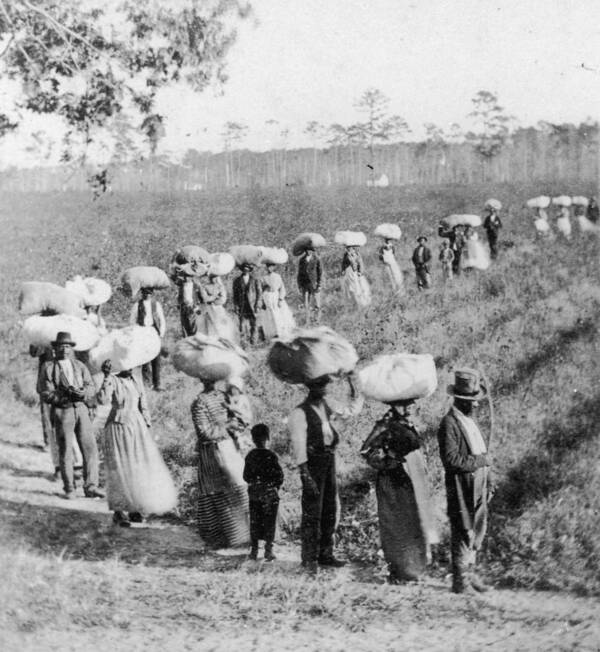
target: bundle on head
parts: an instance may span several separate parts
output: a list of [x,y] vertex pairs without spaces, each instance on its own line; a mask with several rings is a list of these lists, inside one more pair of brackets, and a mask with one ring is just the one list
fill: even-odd
[[235,259],[230,253],[214,253],[209,256],[207,271],[208,275],[220,276],[224,276],[230,273],[235,268]]
[[110,299],[112,292],[110,284],[103,280],[91,277],[84,278],[80,276],[75,276],[72,280],[65,282],[66,289],[82,298],[84,305],[89,306],[98,306],[105,303]]
[[543,196],[543,195],[528,200],[526,203],[527,207],[532,208],[540,208],[544,209],[548,207],[551,202],[551,198],[548,196]]
[[173,365],[177,370],[182,371],[188,375],[207,382],[215,382],[228,379],[232,376],[242,377],[248,372],[249,366],[248,357],[242,349],[228,340],[200,334],[177,341],[172,356]]
[[553,197],[552,200],[552,204],[556,206],[563,207],[567,207],[571,206],[572,202],[571,197],[566,195],[560,195],[562,196]]
[[375,235],[386,239],[397,240],[401,239],[401,230],[399,226],[395,224],[388,223],[384,223],[377,226],[374,232]]
[[450,228],[461,225],[474,227],[478,227],[482,224],[482,220],[480,216],[472,214],[452,214],[448,216],[443,218],[441,222]]
[[188,245],[178,249],[174,255],[169,268],[171,278],[175,281],[177,281],[186,277],[199,276],[205,275],[210,255],[204,248],[194,245]]
[[294,256],[298,256],[304,253],[308,249],[313,249],[326,246],[326,240],[318,233],[307,232],[299,235],[292,243],[292,252]]
[[578,206],[582,206],[587,207],[589,204],[589,200],[587,197],[583,196],[576,196],[572,197],[572,204]]
[[262,254],[261,262],[265,265],[271,264],[274,265],[282,265],[288,262],[288,255],[286,250],[282,248],[260,247]]
[[334,237],[334,241],[338,244],[346,246],[356,246],[361,247],[365,245],[367,240],[365,235],[363,232],[345,231],[337,231]]
[[293,384],[305,384],[327,375],[333,375],[352,372],[358,360],[358,356],[352,344],[330,328],[322,326],[312,329],[305,329],[294,331],[292,338],[286,341],[275,341],[268,355],[267,362],[274,375],[282,381]]
[[46,314],[61,314],[85,317],[82,297],[56,284],[45,282],[24,282],[21,286],[18,304],[19,310],[23,315]]
[[23,331],[30,345],[44,347],[48,346],[54,341],[59,332],[69,332],[75,344],[74,349],[78,351],[87,351],[96,345],[100,339],[100,335],[96,327],[89,321],[70,315],[61,314],[52,316],[43,316],[35,315],[26,319],[23,324]]
[[418,354],[396,353],[380,356],[360,370],[359,374],[361,390],[366,397],[386,403],[397,401],[422,398],[431,395],[437,387],[437,375],[433,358],[430,354],[416,355]]
[[136,266],[125,271],[122,276],[122,284],[125,290],[129,292],[134,297],[142,288],[155,289],[164,289],[170,287],[170,282],[166,273],[160,268],[153,266]]
[[490,208],[496,211],[497,211],[501,210],[502,206],[501,202],[499,200],[495,199],[488,199],[485,203],[485,208]]
[[236,265],[240,268],[245,265],[249,265],[253,267],[260,264],[262,261],[263,252],[261,247],[253,245],[237,245],[229,248],[229,253],[233,256]]
[[126,370],[148,363],[159,355],[161,351],[161,340],[155,328],[135,325],[131,325],[124,328],[114,330],[102,337],[95,347],[89,351],[89,365],[94,374],[99,372],[104,361],[108,359],[112,364],[112,371],[117,373]]

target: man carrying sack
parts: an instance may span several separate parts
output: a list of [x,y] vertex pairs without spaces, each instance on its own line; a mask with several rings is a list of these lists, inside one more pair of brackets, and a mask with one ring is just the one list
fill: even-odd
[[473,589],[482,593],[488,588],[473,571],[476,553],[480,548],[487,529],[488,507],[488,464],[487,451],[490,437],[484,437],[472,416],[478,405],[478,401],[488,394],[476,369],[464,368],[455,370],[455,383],[448,386],[448,392],[454,399],[452,407],[442,420],[438,432],[438,439],[441,459],[445,470],[448,515],[451,529],[452,589],[453,593],[462,593]]
[[[130,324],[149,327],[154,327],[161,339],[164,338],[166,331],[166,323],[162,306],[160,302],[153,297],[154,289],[150,287],[143,287],[141,290],[141,298],[133,305],[130,317]],[[142,375],[145,383],[149,385],[151,376],[154,391],[161,391],[161,375],[160,371],[161,361],[161,354],[159,353],[153,360],[146,364],[142,365]]]
[[75,437],[83,454],[84,468],[84,493],[87,498],[101,498],[105,495],[98,490],[98,451],[86,403],[95,400],[95,387],[89,371],[85,365],[74,358],[73,351],[74,343],[69,332],[59,332],[55,341],[51,343],[55,353],[55,359],[45,363],[41,373],[40,382],[41,398],[51,406],[51,416],[55,431],[58,445],[61,476],[63,480],[66,500],[74,498],[73,455],[73,443]]

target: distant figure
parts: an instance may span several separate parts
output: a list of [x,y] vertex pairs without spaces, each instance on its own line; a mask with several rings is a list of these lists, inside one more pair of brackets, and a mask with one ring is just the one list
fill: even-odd
[[294,317],[286,301],[286,290],[280,274],[275,271],[276,265],[272,263],[266,263],[266,273],[260,280],[262,288],[262,300],[263,308],[260,314],[260,321],[266,341],[275,337],[287,337],[295,327]]
[[341,272],[342,270],[342,289],[345,297],[351,299],[360,307],[367,307],[371,302],[371,292],[368,282],[364,276],[364,264],[358,246],[347,246],[342,261]]
[[441,264],[443,277],[445,281],[453,279],[453,269],[452,265],[454,260],[454,253],[450,247],[450,242],[446,239],[442,241],[439,256],[439,260]]
[[196,282],[196,287],[198,302],[196,321],[196,329],[206,335],[223,338],[236,343],[239,339],[234,321],[225,308],[227,297],[226,290],[221,277],[210,273]]
[[452,267],[453,275],[459,275],[461,270],[461,260],[462,254],[465,244],[463,229],[463,225],[458,225],[448,228],[442,221],[438,228],[438,234],[440,237],[448,239],[452,251],[454,256],[452,263]]
[[178,291],[178,304],[180,315],[180,319],[183,337],[191,336],[197,332],[196,313],[196,302],[194,294],[194,283],[192,277],[182,275],[177,279]]
[[257,341],[257,318],[262,302],[262,291],[260,281],[252,274],[253,266],[245,262],[241,267],[241,274],[234,279],[232,288],[234,309],[238,318],[240,338],[244,342],[248,342],[252,345],[255,345]]
[[548,219],[548,215],[545,209],[541,207],[536,207],[535,210],[534,224],[536,231],[536,237],[550,240],[554,238],[554,236]]
[[246,456],[243,474],[243,478],[248,484],[248,490],[250,517],[250,538],[251,544],[250,559],[257,560],[259,541],[265,540],[264,561],[272,561],[276,559],[273,550],[279,502],[279,496],[278,491],[283,482],[284,476],[276,454],[268,449],[270,437],[268,427],[262,423],[254,426],[251,431],[252,440],[255,446]]
[[556,225],[557,229],[563,236],[568,242],[571,238],[571,234],[572,230],[570,219],[570,211],[568,206],[557,206],[556,211]]
[[402,273],[395,257],[395,249],[391,239],[386,238],[383,245],[379,249],[379,257],[385,266],[390,279],[393,290],[398,293],[402,292],[404,283]]
[[316,316],[316,322],[319,323],[321,318],[321,287],[323,276],[321,262],[314,249],[309,248],[299,257],[297,281],[299,289],[302,295],[306,313],[306,317],[307,325],[311,321],[310,316],[311,304]]
[[490,251],[490,255],[492,259],[496,259],[498,252],[498,241],[499,231],[502,227],[502,223],[499,217],[499,212],[501,209],[501,203],[497,200],[492,199],[485,203],[485,213],[486,213],[483,225],[487,235]]
[[466,245],[463,250],[461,261],[461,268],[466,271],[473,269],[485,270],[490,266],[490,257],[482,243],[479,240],[477,231],[472,226],[467,226],[464,236]]
[[587,209],[587,219],[594,223],[598,223],[600,218],[600,208],[595,197],[591,197]]
[[[148,327],[154,327],[161,339],[165,336],[166,330],[166,323],[162,306],[160,302],[153,297],[154,292],[153,288],[145,287],[141,289],[141,298],[133,305],[130,316],[130,324],[135,324]],[[148,384],[152,383],[153,388],[156,392],[161,391],[161,356],[160,352],[152,361],[142,366],[142,375],[144,382]]]
[[418,245],[413,252],[412,259],[415,269],[417,281],[417,286],[419,290],[431,288],[431,278],[429,270],[429,262],[431,259],[431,252],[425,245],[427,238],[422,235],[417,238]]

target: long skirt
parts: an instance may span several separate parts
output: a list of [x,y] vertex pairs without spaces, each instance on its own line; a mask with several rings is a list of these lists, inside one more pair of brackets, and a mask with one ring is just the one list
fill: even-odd
[[583,232],[600,233],[600,224],[595,223],[589,220],[586,216],[581,215],[577,217],[580,231]]
[[140,412],[136,411],[129,422],[123,424],[110,422],[104,428],[104,443],[107,484],[107,497],[109,509],[116,511],[139,512],[145,515],[166,513],[177,506],[177,492],[170,474]]
[[207,335],[223,338],[235,343],[238,343],[238,330],[233,319],[227,312],[223,306],[207,305],[203,305],[200,313],[196,318],[196,327],[198,331]]
[[391,574],[397,578],[407,580],[417,579],[423,572],[428,561],[430,544],[436,543],[438,539],[430,506],[424,459],[420,450],[415,450],[407,455],[403,467],[392,471],[380,471],[377,477],[376,488],[381,544]]
[[260,311],[258,317],[258,325],[262,327],[265,338],[270,339],[274,337],[284,338],[290,335],[291,331],[295,328],[295,321],[292,313],[285,299],[279,303],[279,298],[278,293],[272,292],[263,292],[263,301],[265,305],[265,309]]
[[367,307],[371,302],[371,292],[369,284],[364,275],[356,273],[351,267],[347,267],[342,278],[342,289],[345,297],[354,301],[359,307]]
[[464,269],[474,268],[482,270],[486,270],[490,264],[490,258],[486,247],[478,240],[468,240],[463,252],[461,263],[461,268]]
[[397,292],[402,292],[404,284],[402,272],[392,252],[390,251],[384,251],[383,256],[383,261],[393,289]]
[[570,219],[567,217],[561,217],[556,220],[556,225],[557,229],[566,239],[570,239],[572,230],[571,225]]
[[198,526],[200,535],[205,542],[214,547],[231,547],[246,544],[249,540],[249,511],[247,486],[243,479],[244,462],[231,439],[214,442],[201,443],[199,447],[199,458],[198,475],[199,487],[198,510]]

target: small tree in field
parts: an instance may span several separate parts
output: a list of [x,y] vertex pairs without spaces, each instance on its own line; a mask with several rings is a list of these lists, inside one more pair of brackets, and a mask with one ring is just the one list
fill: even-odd
[[485,158],[491,158],[497,155],[510,140],[511,128],[514,122],[514,117],[506,113],[504,107],[500,106],[496,95],[488,91],[479,91],[472,100],[474,110],[467,116],[474,121],[475,131],[467,132],[466,137],[473,145],[478,153]]
[[226,154],[226,186],[234,185],[233,160],[232,146],[237,143],[239,144],[246,136],[249,128],[246,125],[231,121],[227,121],[224,126],[224,130],[221,135],[222,135],[224,144],[224,150]]

